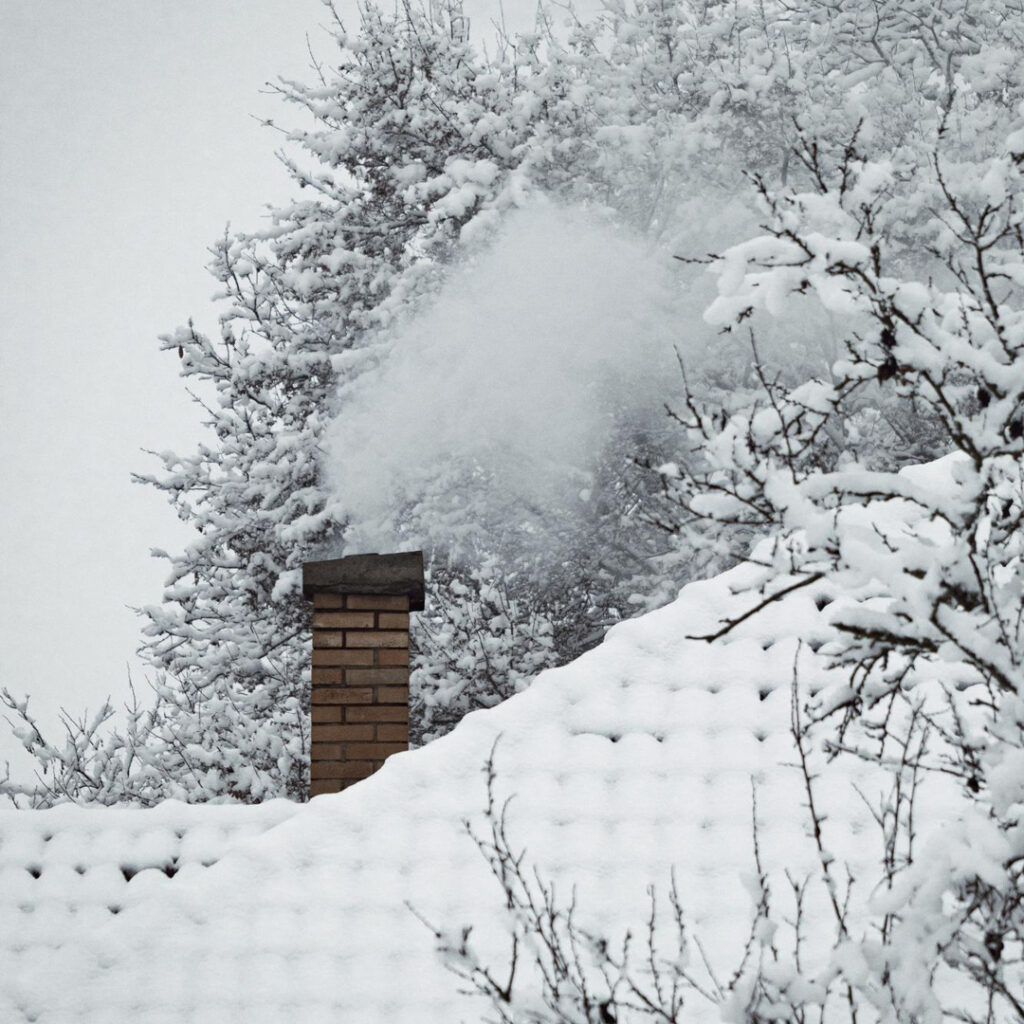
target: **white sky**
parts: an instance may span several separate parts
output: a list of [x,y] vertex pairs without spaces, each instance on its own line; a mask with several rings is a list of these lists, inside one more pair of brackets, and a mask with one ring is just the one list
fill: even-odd
[[[185,396],[172,353],[160,353],[156,336],[193,317],[201,331],[215,327],[214,282],[204,269],[208,246],[230,222],[239,228],[255,227],[266,203],[284,201],[292,189],[273,155],[280,138],[250,114],[290,126],[300,114],[261,89],[278,76],[306,78],[308,33],[318,54],[330,55],[330,42],[319,27],[328,20],[319,0],[5,0],[0,5],[0,280],[4,299],[0,323],[0,567],[0,683],[16,695],[29,694],[44,726],[54,724],[60,705],[76,713],[127,693],[128,670],[142,684],[144,671],[134,656],[139,623],[129,606],[158,602],[167,564],[148,556],[151,546],[176,550],[189,536],[159,492],[130,483],[129,473],[157,468],[141,448],[189,450],[201,439],[200,412]],[[9,758],[15,771],[30,764],[0,721],[0,763]],[[485,34],[497,0],[467,2],[475,35]],[[511,29],[528,21],[532,0],[513,0],[505,5]],[[351,0],[338,7],[351,21]]]

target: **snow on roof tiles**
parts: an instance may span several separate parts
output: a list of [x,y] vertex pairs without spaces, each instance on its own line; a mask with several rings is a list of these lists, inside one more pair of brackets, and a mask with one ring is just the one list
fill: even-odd
[[[462,822],[484,833],[485,762],[494,748],[498,799],[514,794],[507,819],[512,843],[565,895],[576,885],[580,921],[614,938],[616,929],[645,925],[649,883],[665,894],[674,871],[689,927],[725,976],[737,965],[752,917],[752,793],[756,783],[760,851],[765,867],[811,873],[817,860],[803,821],[805,798],[789,728],[794,667],[805,692],[840,680],[813,650],[825,635],[822,608],[832,596],[824,584],[795,592],[713,644],[688,638],[716,630],[722,617],[756,603],[742,588],[756,570],[743,567],[688,588],[668,607],[616,626],[600,647],[564,667],[543,673],[528,690],[497,707],[469,715],[453,733],[419,750],[393,756],[376,775],[338,795],[320,797],[303,807],[274,803],[255,808],[166,806],[151,810],[0,812],[0,1021],[60,1024],[301,1021],[305,1024],[454,1024],[479,1020],[485,1007],[458,992],[461,983],[436,958],[433,937],[406,904],[438,927],[474,926],[473,936],[498,969],[508,962],[507,938],[500,927],[502,894]],[[821,798],[842,811],[825,824],[829,846],[861,872],[874,836],[870,809],[849,791],[851,766],[839,763],[819,780]],[[938,808],[948,793],[924,789],[920,819],[942,821]],[[807,907],[809,929],[828,912],[823,904]],[[857,777],[869,797],[874,783],[863,767]],[[121,867],[141,872],[125,883]],[[181,868],[170,880],[160,868]]]
[[160,893],[172,878],[188,879],[217,862],[234,844],[272,828],[301,808],[282,799],[256,806],[190,805],[170,801],[148,811],[125,808],[84,808],[69,804],[43,811],[0,810],[0,969],[8,979],[18,967],[17,957],[83,943],[109,919],[138,902]]

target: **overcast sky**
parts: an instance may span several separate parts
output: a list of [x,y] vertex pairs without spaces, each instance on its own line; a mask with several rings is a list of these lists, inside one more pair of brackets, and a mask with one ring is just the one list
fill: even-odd
[[[330,55],[321,0],[1,0],[0,5],[0,245],[0,468],[3,478],[0,524],[0,683],[18,696],[28,693],[43,724],[54,725],[61,704],[76,713],[97,707],[108,694],[120,703],[127,692],[128,671],[144,686],[143,666],[134,658],[139,622],[129,607],[159,602],[166,565],[148,556],[150,547],[179,548],[189,536],[159,492],[130,483],[130,472],[157,468],[142,448],[188,450],[201,439],[200,414],[184,393],[173,354],[159,352],[157,336],[192,317],[202,331],[215,327],[214,280],[204,271],[208,246],[230,222],[239,229],[257,227],[266,203],[284,201],[292,190],[274,155],[280,137],[256,121],[263,116],[288,126],[298,115],[265,89],[277,76],[306,78],[308,34],[317,54]],[[478,36],[497,12],[497,0],[474,0],[466,5]],[[23,770],[29,763],[0,722],[0,758]],[[533,0],[505,3],[510,28],[527,25]],[[338,6],[351,22],[354,4]]]

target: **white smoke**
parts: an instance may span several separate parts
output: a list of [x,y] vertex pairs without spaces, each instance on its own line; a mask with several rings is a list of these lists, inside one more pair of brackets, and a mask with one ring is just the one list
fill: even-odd
[[[436,301],[387,339],[385,360],[346,389],[341,410],[329,434],[327,466],[341,507],[353,525],[346,537],[346,551],[377,549],[397,543],[423,543],[423,529],[442,531],[465,516],[465,508],[483,502],[509,509],[572,508],[606,445],[624,422],[641,428],[665,425],[664,403],[679,406],[682,386],[675,347],[692,356],[712,343],[716,332],[702,323],[702,311],[715,293],[711,277],[592,212],[545,203],[511,213],[496,240],[452,269]],[[700,253],[705,227],[690,223],[688,251]],[[418,522],[412,533],[402,534],[401,510]],[[486,494],[466,493],[476,487],[486,488]]]
[[[504,499],[542,507],[579,492],[592,463],[623,419],[641,423],[663,415],[662,403],[680,389],[673,344],[679,339],[682,307],[676,264],[593,214],[546,204],[512,213],[498,238],[484,251],[455,268],[431,307],[396,333],[383,364],[352,386],[330,433],[328,463],[341,504],[355,523],[384,525],[394,511],[415,502],[450,478],[454,469],[479,468]],[[388,538],[365,536],[366,544],[379,544]]]

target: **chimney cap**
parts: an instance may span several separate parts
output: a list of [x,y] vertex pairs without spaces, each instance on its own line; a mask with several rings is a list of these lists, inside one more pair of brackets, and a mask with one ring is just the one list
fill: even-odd
[[309,600],[317,593],[375,595],[408,595],[412,611],[424,609],[424,572],[422,551],[385,554],[369,553],[303,563],[303,594]]

